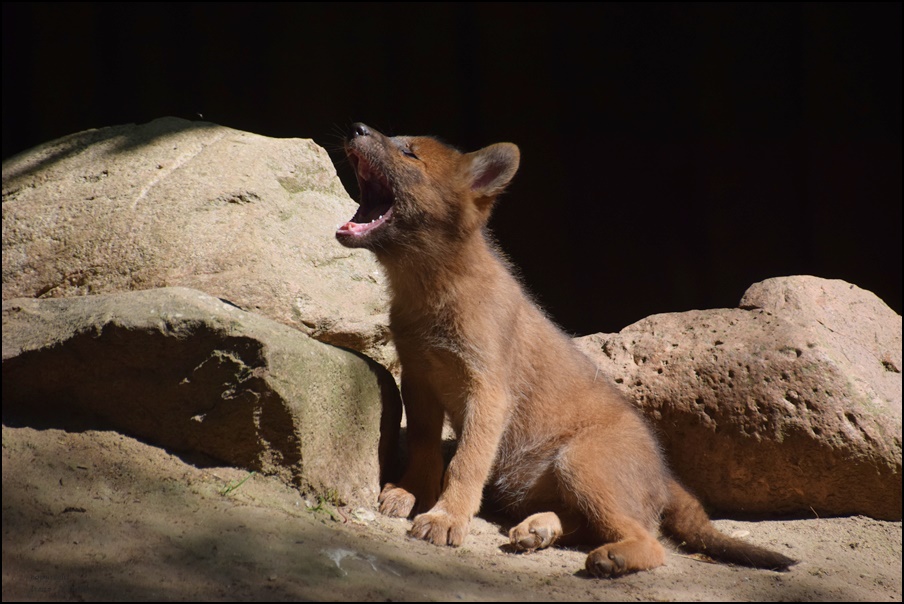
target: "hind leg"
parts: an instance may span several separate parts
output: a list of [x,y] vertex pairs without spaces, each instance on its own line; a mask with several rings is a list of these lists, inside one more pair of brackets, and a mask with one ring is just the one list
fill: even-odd
[[595,577],[614,577],[637,571],[655,568],[665,563],[665,551],[655,536],[660,513],[667,499],[665,468],[650,434],[639,420],[631,416],[611,424],[604,429],[590,430],[577,434],[561,453],[557,466],[562,492],[568,503],[583,514],[591,533],[588,537],[607,543],[588,554],[586,570]]
[[612,518],[611,524],[615,526],[614,533],[618,535],[617,541],[602,546],[590,552],[586,560],[585,567],[588,572],[598,578],[615,577],[636,571],[652,569],[665,564],[665,550],[652,533],[637,522],[627,517]]

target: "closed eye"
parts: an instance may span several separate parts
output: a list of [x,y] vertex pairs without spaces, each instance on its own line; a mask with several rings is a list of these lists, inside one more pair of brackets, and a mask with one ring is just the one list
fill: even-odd
[[414,159],[419,159],[418,157],[409,146],[405,146],[401,148],[401,149],[404,155],[405,155]]

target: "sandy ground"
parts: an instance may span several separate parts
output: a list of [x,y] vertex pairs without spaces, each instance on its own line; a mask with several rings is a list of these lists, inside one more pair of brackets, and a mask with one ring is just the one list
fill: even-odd
[[440,548],[406,538],[407,521],[381,517],[372,509],[337,508],[302,499],[297,492],[270,478],[235,469],[194,463],[115,432],[95,431],[72,432],[3,426],[2,600],[413,600],[661,600],[665,601],[764,600],[902,601],[902,524],[859,517],[757,522],[718,520],[720,528],[802,560],[787,574],[710,564],[672,549],[666,567],[613,580],[592,580],[583,570],[585,553],[556,548],[528,555],[508,553],[502,527],[476,518],[469,539],[462,548]]

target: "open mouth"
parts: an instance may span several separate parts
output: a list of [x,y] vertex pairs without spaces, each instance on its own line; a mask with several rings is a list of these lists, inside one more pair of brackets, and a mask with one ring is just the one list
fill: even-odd
[[337,237],[360,238],[377,229],[389,220],[392,214],[392,208],[394,197],[391,187],[383,174],[373,168],[365,158],[351,151],[348,156],[355,169],[361,197],[359,208],[352,219],[337,229]]

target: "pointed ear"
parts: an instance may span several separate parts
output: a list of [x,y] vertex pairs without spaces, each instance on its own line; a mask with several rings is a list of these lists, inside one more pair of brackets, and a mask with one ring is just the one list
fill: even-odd
[[498,143],[468,154],[470,161],[471,189],[480,197],[493,197],[502,192],[517,172],[520,160],[520,152],[517,146],[511,143]]

